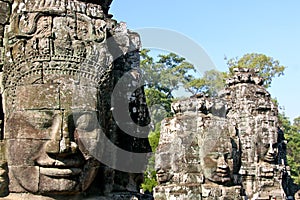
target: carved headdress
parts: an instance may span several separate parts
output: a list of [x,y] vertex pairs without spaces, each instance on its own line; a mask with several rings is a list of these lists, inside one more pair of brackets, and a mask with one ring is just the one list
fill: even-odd
[[[6,101],[13,105],[15,101],[16,87],[27,85],[35,85],[52,84],[67,83],[81,85],[89,85],[97,88],[111,76],[114,60],[123,55],[127,54],[131,51],[135,51],[132,56],[137,62],[140,56],[136,54],[139,48],[139,42],[134,45],[133,49],[129,49],[129,41],[134,38],[136,40],[137,35],[127,31],[127,27],[116,23],[106,12],[112,0],[90,1],[84,1],[69,0],[65,1],[59,0],[48,0],[38,1],[28,0],[26,3],[14,2],[12,14],[6,33],[5,65],[3,71],[3,84]],[[116,41],[115,37],[110,36],[121,35],[122,40]],[[126,41],[126,45],[121,43]],[[128,68],[133,68],[132,65]]]

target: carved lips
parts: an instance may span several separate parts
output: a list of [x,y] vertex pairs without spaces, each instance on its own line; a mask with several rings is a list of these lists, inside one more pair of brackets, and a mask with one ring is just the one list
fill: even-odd
[[72,157],[68,158],[57,159],[53,159],[48,156],[44,154],[36,160],[37,165],[40,167],[40,173],[47,176],[52,177],[67,177],[76,176],[81,174],[84,163],[83,157],[78,155],[72,155]]

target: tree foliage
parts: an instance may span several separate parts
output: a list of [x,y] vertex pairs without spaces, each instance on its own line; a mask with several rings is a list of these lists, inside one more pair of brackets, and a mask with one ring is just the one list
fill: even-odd
[[300,131],[299,121],[300,117],[298,117],[294,119],[294,123],[292,125],[291,123],[284,113],[283,114],[279,114],[279,120],[283,129],[287,142],[287,155],[288,165],[290,166],[291,170],[291,175],[292,177],[295,181],[295,183],[300,184],[300,153],[299,155],[300,149],[300,134],[299,129]]
[[296,118],[295,118],[293,122],[293,126],[296,128],[298,133],[300,134],[300,116]]
[[208,95],[211,96],[217,96],[218,92],[225,88],[225,80],[228,75],[226,72],[220,72],[216,70],[211,70],[204,72],[203,78],[196,78],[191,81],[186,85],[189,88],[185,88],[195,94],[199,93],[203,93]]
[[181,86],[185,87],[184,86],[194,79],[194,76],[189,73],[196,70],[193,65],[185,61],[185,59],[173,53],[170,53],[166,55],[158,55],[159,60],[154,62],[154,59],[148,55],[149,51],[150,50],[144,49],[141,52],[142,61],[141,59],[141,68],[143,72],[146,88],[152,88],[164,94],[165,94],[166,98],[170,98],[170,99],[174,98],[173,92]]
[[144,181],[141,186],[141,187],[144,191],[153,192],[153,188],[158,185],[158,183],[156,179],[156,172],[154,167],[155,165],[155,157],[153,156],[152,155],[148,161],[148,165],[146,171],[144,173]]
[[[155,154],[154,154],[149,159],[147,168],[144,174],[144,182],[141,186],[144,191],[147,191],[152,192],[154,187],[158,184],[156,179],[155,160]],[[150,132],[149,137],[149,142],[151,146],[153,153],[155,153],[156,150],[158,146],[160,134],[160,123],[157,123],[154,131]]]
[[233,74],[233,69],[236,68],[249,68],[258,70],[259,73],[261,77],[265,79],[264,86],[264,87],[269,88],[274,77],[278,77],[282,75],[284,75],[284,71],[286,67],[282,65],[281,66],[279,60],[275,60],[271,57],[267,56],[263,54],[253,53],[248,53],[250,54],[246,54],[240,58],[236,57],[228,60],[227,65],[228,65],[230,74]]
[[154,131],[150,132],[149,137],[149,142],[152,149],[152,152],[155,153],[159,143],[160,132],[160,128],[161,126],[160,122],[156,124],[155,129]]
[[152,57],[148,55],[149,51],[148,49],[143,49],[141,52],[141,62],[140,67],[143,73],[143,78],[145,85],[145,90],[148,108],[153,109],[151,113],[155,116],[151,116],[154,124],[161,121],[164,117],[167,117],[171,115],[171,103],[174,99],[174,91],[178,90],[181,86],[185,88],[189,88],[187,86],[195,77],[190,73],[196,70],[193,65],[185,61],[185,59],[173,53],[170,53],[166,55],[158,55],[157,62]]

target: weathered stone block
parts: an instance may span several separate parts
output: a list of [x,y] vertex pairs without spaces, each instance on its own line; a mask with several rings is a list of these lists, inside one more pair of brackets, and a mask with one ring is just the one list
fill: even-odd
[[0,24],[3,25],[7,23],[9,19],[10,15],[10,7],[9,3],[1,1],[0,2]]
[[17,182],[21,184],[21,187],[25,188],[25,189],[33,192],[37,192],[38,191],[39,179],[39,171],[38,167],[22,167],[21,165],[19,166],[13,166],[9,169],[12,170],[12,171],[13,176],[19,181]]
[[[9,166],[14,166],[16,167],[21,166],[19,167],[26,166],[35,166],[34,158],[29,160],[28,161],[28,157],[32,157],[39,154],[39,152],[43,144],[44,143],[40,141],[42,140],[30,139],[9,139],[11,140],[7,140],[7,152],[8,162]],[[22,149],[22,153],[18,153],[20,149]]]
[[61,177],[63,178],[60,178],[54,179],[42,174],[40,177],[40,182],[38,190],[43,193],[46,194],[52,194],[56,192],[54,191],[62,191],[66,192],[71,191],[75,191],[79,192],[80,190],[78,183],[78,181],[74,180],[71,179],[73,178],[68,178],[68,179]]
[[98,103],[97,96],[98,92],[97,88],[93,87],[88,87],[77,85],[79,86],[67,87],[63,85],[62,84],[59,88],[60,100],[60,106],[61,108],[65,108],[72,107],[73,111],[76,112],[76,110],[95,111],[97,107]]
[[58,85],[53,85],[37,84],[35,85],[25,86],[21,86],[17,87],[16,92],[18,95],[16,99],[16,109],[18,110],[22,110],[29,109],[27,110],[38,109],[49,109],[47,110],[59,109],[59,89]]

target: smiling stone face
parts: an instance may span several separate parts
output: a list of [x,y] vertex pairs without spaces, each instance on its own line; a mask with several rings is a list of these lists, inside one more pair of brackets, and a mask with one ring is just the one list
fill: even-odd
[[204,161],[202,165],[205,177],[210,180],[214,182],[226,182],[230,181],[232,173],[233,166],[232,155],[232,149],[229,145],[225,144],[222,144],[223,147],[219,148],[215,148],[211,150],[211,152],[206,155],[203,159],[203,161]]
[[[3,172],[9,171],[9,180],[5,180],[9,188],[6,193],[23,195],[24,193],[36,195],[76,195],[104,195],[116,192],[137,192],[142,178],[150,148],[149,142],[146,137],[148,133],[148,125],[150,121],[143,88],[139,83],[141,79],[138,72],[140,58],[139,51],[141,47],[140,39],[138,34],[127,30],[125,23],[117,23],[108,12],[112,0],[89,1],[73,0],[53,0],[39,1],[35,0],[17,1],[10,1],[5,4],[0,0],[1,7],[11,11],[5,15],[5,22],[0,15],[0,57],[0,64],[2,69],[1,84],[3,103],[4,137],[1,133],[0,150],[5,149],[7,155],[1,154],[8,170],[0,164],[0,168]],[[118,93],[116,98],[111,97],[124,75],[129,73],[124,89]],[[127,119],[116,121],[114,114],[121,102],[125,109],[117,112],[118,116],[128,114]],[[121,129],[124,123],[127,129]],[[130,71],[137,71],[132,75]],[[3,181],[0,179],[0,188]]]
[[238,139],[235,138],[234,135],[230,134],[230,129],[225,125],[220,126],[214,125],[209,128],[205,133],[205,137],[200,147],[200,154],[201,162],[200,162],[203,173],[206,179],[213,182],[221,184],[231,184],[233,181],[233,175],[238,173],[239,168],[240,164],[240,153],[238,147]]
[[[22,188],[29,192],[47,194],[70,192],[77,193],[86,190],[93,180],[97,171],[97,162],[89,154],[84,145],[80,141],[81,138],[88,138],[90,148],[101,148],[100,141],[97,140],[97,135],[101,130],[98,119],[97,100],[97,92],[96,88],[88,87],[81,88],[81,96],[73,97],[74,94],[80,90],[72,85],[33,85],[25,87],[18,87],[15,110],[11,113],[7,120],[6,127],[7,132],[6,137],[8,148],[8,162],[10,169],[10,175],[12,183],[12,190],[18,190]],[[33,91],[40,95],[39,101],[36,101],[36,96],[31,94]],[[65,100],[75,98],[74,101]]]

